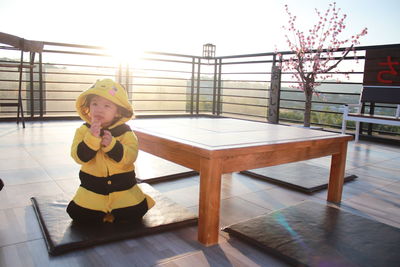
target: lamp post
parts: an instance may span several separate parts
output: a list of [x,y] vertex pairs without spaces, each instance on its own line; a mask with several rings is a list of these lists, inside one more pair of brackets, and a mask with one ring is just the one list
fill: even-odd
[[208,43],[203,45],[203,58],[207,59],[209,64],[210,59],[216,58],[215,57],[216,46],[210,43]]

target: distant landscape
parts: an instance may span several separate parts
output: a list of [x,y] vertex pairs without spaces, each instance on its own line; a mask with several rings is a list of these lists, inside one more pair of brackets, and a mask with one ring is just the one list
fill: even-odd
[[[129,96],[138,115],[142,114],[187,113],[191,111],[203,113],[211,113],[213,108],[214,90],[214,81],[212,76],[201,76],[199,84],[195,76],[193,89],[191,85],[192,80],[190,74],[180,77],[165,77],[160,74],[155,75],[150,73],[136,71],[128,80],[122,78],[121,82],[129,87]],[[91,85],[96,79],[107,77],[118,79],[118,73],[110,73],[110,69],[78,69],[46,65],[44,79],[45,83],[44,94],[45,103],[44,107],[46,116],[58,116],[63,115],[76,116],[75,107],[75,100],[80,93]],[[231,80],[222,76],[220,104],[222,114],[244,114],[265,120],[267,112],[270,82]],[[341,122],[341,106],[346,103],[358,103],[361,84],[321,84],[316,90],[320,93],[313,97],[313,110],[318,112],[313,113],[313,123],[320,123],[340,126]],[[304,93],[300,90],[289,87],[282,83],[280,109],[281,107],[280,118],[302,122],[304,103]],[[0,79],[1,83],[0,92],[1,101],[17,100],[17,89],[18,72],[12,72],[0,71]],[[29,84],[25,82],[23,95],[25,112],[33,103],[35,115],[38,113],[39,105],[38,83],[36,81],[33,96],[35,101],[31,102],[29,91]],[[15,116],[15,108],[2,107],[0,116]],[[384,114],[391,113],[392,109],[377,108],[377,112]],[[26,72],[22,80],[28,80]],[[198,83],[200,88],[200,92],[196,91]],[[200,98],[197,107],[197,96]],[[191,97],[192,89],[195,94]],[[33,78],[37,81],[37,75]]]

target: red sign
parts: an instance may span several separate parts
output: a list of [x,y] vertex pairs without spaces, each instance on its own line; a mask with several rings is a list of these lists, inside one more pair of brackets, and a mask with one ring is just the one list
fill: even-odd
[[395,48],[385,49],[371,49],[366,51],[366,55],[364,71],[364,78],[363,85],[388,86],[400,86],[400,47]]

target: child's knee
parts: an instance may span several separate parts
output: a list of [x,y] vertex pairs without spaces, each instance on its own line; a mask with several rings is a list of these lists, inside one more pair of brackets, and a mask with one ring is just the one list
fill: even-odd
[[68,206],[67,208],[67,212],[72,219],[77,222],[88,223],[98,223],[103,222],[103,219],[106,214],[106,213],[99,211],[92,210],[84,208],[78,205],[73,201],[71,201]]
[[146,214],[149,209],[148,208],[147,201],[145,200],[143,201],[137,205],[130,207],[122,208],[113,210],[111,213],[114,215],[116,222],[127,221],[141,221],[142,217]]

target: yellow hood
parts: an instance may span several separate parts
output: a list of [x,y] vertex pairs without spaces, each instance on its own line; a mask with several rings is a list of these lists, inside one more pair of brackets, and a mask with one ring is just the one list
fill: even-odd
[[110,128],[120,125],[128,121],[133,118],[134,112],[131,104],[129,103],[128,96],[125,89],[119,84],[110,79],[102,79],[104,80],[99,80],[94,84],[87,90],[82,93],[78,98],[76,102],[76,109],[79,115],[82,119],[90,124],[89,109],[85,104],[87,96],[92,95],[97,95],[105,98],[109,100],[128,111],[126,115],[113,125]]

